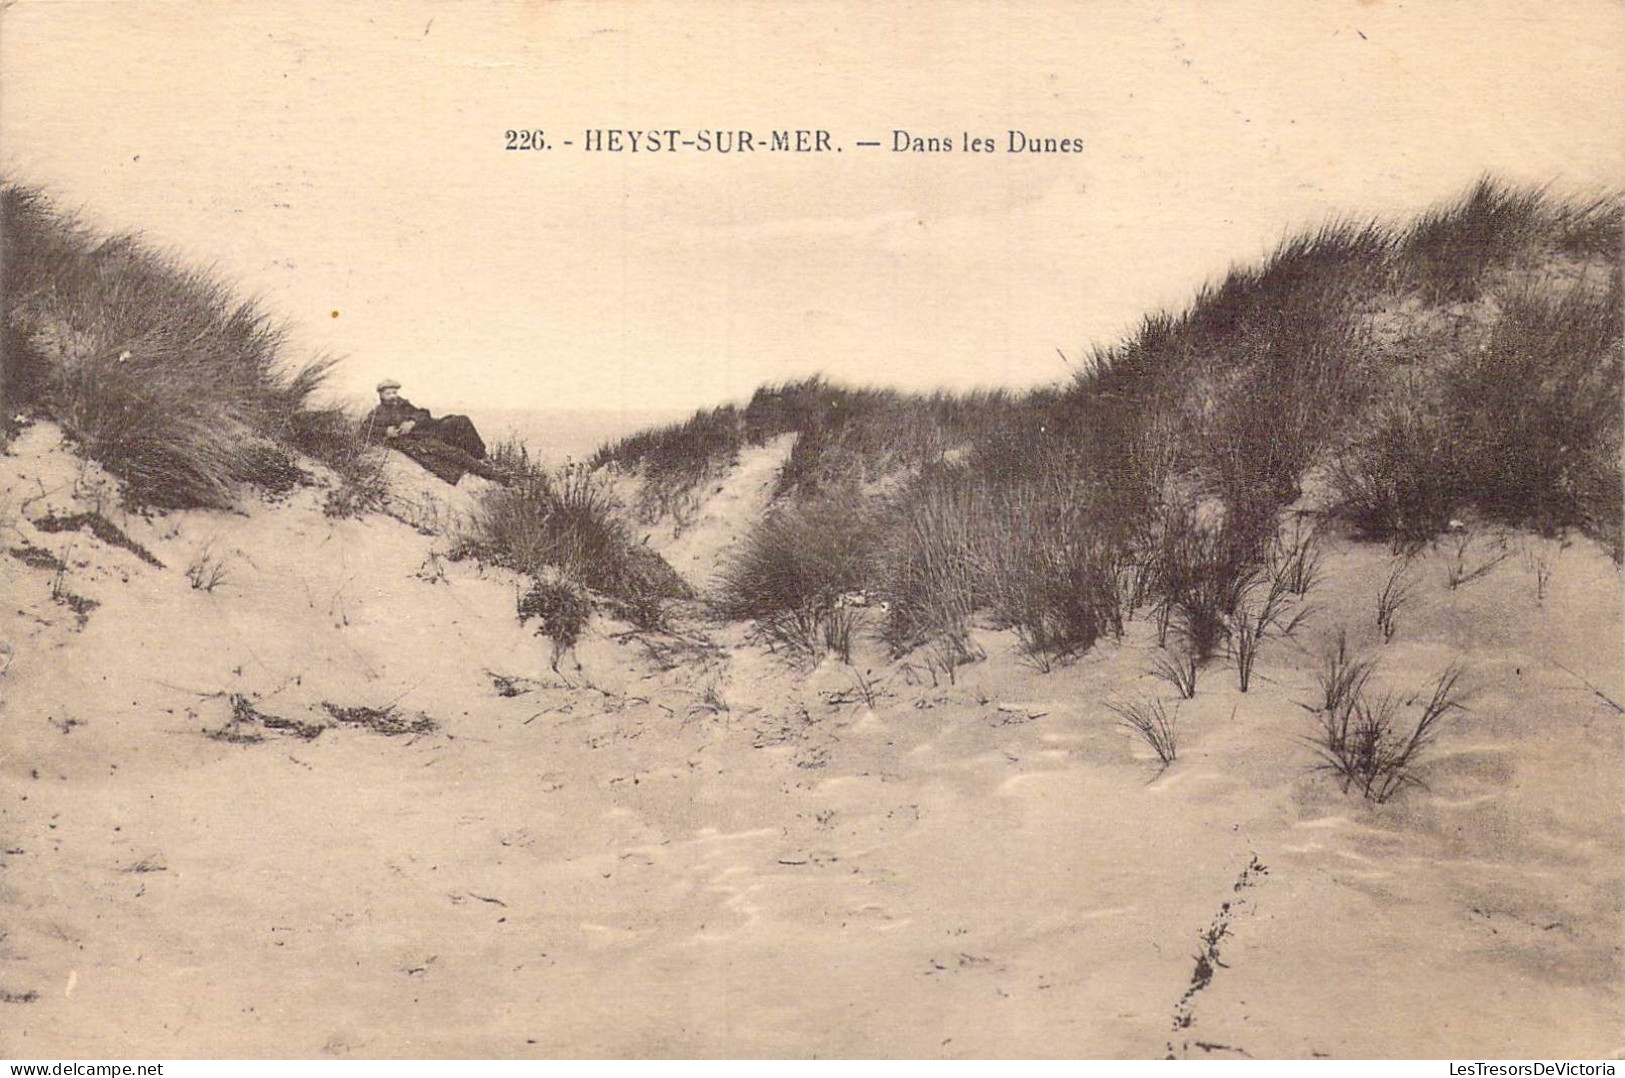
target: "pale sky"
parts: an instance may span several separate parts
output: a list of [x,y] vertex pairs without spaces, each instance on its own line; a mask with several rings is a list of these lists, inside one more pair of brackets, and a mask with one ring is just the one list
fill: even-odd
[[[413,401],[432,407],[689,408],[741,397],[759,383],[823,372],[845,382],[924,388],[1038,384],[1066,375],[1059,356],[1120,338],[1149,307],[1183,303],[1203,280],[1264,253],[1285,232],[1331,215],[1402,216],[1462,190],[1482,171],[1584,191],[1625,183],[1625,6],[1615,2],[1074,3],[409,3],[178,3],[17,0],[0,14],[0,164],[108,228],[136,230],[222,272],[292,322],[299,347],[346,356],[338,388],[362,396],[385,374],[400,378]],[[578,151],[586,128],[827,128],[844,152],[821,155],[588,155]],[[1082,139],[1081,156],[891,154],[893,128],[924,134],[1029,132]],[[504,151],[505,129],[536,126],[579,147],[536,154]]]

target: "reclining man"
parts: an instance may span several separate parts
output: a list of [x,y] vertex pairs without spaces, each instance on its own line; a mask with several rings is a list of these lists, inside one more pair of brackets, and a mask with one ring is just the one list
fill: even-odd
[[379,404],[364,421],[364,433],[368,440],[381,443],[401,452],[444,481],[454,485],[468,472],[493,480],[499,479],[499,474],[487,457],[486,446],[471,421],[464,415],[449,415],[435,420],[428,410],[416,407],[399,395],[400,383],[391,378],[378,383]]

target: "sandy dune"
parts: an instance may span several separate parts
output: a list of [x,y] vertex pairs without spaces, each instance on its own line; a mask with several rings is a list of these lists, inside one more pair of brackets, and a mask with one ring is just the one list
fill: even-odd
[[[1390,567],[1386,549],[1334,542],[1305,638],[1267,647],[1250,693],[1217,661],[1179,712],[1180,758],[1159,776],[1148,750],[1116,724],[1104,701],[1151,693],[1149,625],[1047,676],[1021,663],[1009,637],[985,634],[988,659],[937,685],[923,668],[867,651],[857,666],[796,667],[728,628],[687,620],[680,635],[647,639],[600,621],[562,679],[548,668],[548,646],[514,621],[512,576],[441,558],[447,542],[388,517],[329,521],[312,490],[238,514],[107,515],[164,568],[81,530],[42,532],[39,520],[96,507],[98,479],[38,423],[0,461],[6,520],[1,635],[15,657],[0,680],[1,1054],[24,1057],[721,1055],[736,1056],[1610,1056],[1621,1050],[1622,742],[1622,604],[1619,572],[1600,550],[1516,537],[1555,565],[1543,603],[1522,557],[1457,590],[1445,584],[1445,548],[1418,561],[1418,591],[1392,644],[1380,643],[1371,603]],[[1337,790],[1303,740],[1318,648],[1340,626],[1381,662],[1383,683],[1412,694],[1454,658],[1468,663],[1472,697],[1423,772],[1428,785],[1377,808]],[[679,570],[701,578],[772,470],[748,461],[694,530],[673,540]],[[421,731],[391,734],[343,720],[328,708],[378,708]],[[213,592],[191,587],[185,572],[206,546],[227,571]],[[1201,976],[1204,931],[1221,959]]]

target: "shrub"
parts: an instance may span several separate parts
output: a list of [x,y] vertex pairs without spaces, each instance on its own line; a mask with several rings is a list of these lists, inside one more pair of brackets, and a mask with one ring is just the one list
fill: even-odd
[[529,589],[517,599],[517,615],[522,626],[535,617],[538,621],[537,634],[547,636],[552,642],[551,667],[556,673],[563,656],[575,647],[593,612],[593,602],[586,589],[578,583],[558,574],[545,579],[533,581]]

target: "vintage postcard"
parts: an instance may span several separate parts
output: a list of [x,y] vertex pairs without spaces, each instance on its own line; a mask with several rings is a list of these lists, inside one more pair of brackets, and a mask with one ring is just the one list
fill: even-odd
[[1613,0],[1436,2],[460,2],[10,2],[0,5],[0,447],[0,1057],[24,1060],[693,1058],[1589,1060],[1600,1075],[1625,1044],[1625,590],[1622,586],[1622,245],[1625,241],[1625,8]]

